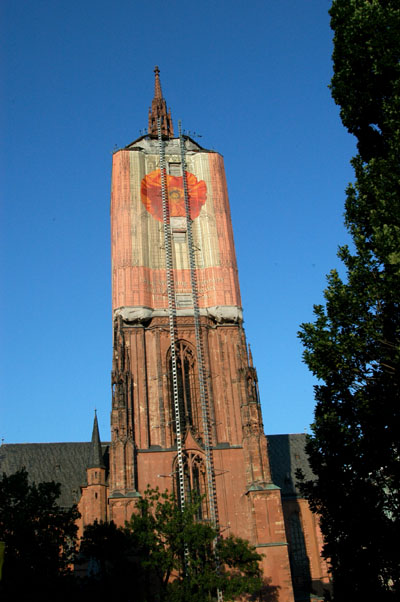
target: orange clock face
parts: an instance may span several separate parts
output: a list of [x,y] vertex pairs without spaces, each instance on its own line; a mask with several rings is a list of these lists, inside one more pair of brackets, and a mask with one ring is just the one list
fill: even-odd
[[[141,181],[141,200],[148,212],[159,221],[163,221],[162,201],[161,172],[159,169],[148,173]],[[166,185],[168,196],[170,217],[186,217],[183,182],[183,177],[166,174]],[[207,190],[206,183],[202,180],[198,180],[194,174],[186,172],[186,176],[190,214],[192,220],[198,217],[207,197]]]

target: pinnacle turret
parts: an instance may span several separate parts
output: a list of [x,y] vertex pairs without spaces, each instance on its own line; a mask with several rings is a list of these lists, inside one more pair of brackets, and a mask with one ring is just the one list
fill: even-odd
[[94,419],[92,435],[91,446],[88,468],[105,468],[104,464],[101,443],[100,438],[96,410]]
[[161,131],[162,135],[171,138],[174,136],[172,119],[170,108],[167,112],[166,100],[163,98],[160,79],[159,75],[160,71],[158,66],[155,66],[154,70],[155,76],[155,83],[154,96],[151,107],[149,110],[149,115],[148,134],[151,136],[158,136],[158,129],[157,125],[159,117],[161,120]]

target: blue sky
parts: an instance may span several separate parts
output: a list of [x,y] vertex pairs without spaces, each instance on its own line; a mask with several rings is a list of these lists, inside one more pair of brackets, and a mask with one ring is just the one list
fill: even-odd
[[247,335],[258,372],[266,433],[305,432],[313,420],[313,379],[301,359],[302,347],[296,336],[300,323],[312,319],[312,304],[321,302],[327,272],[338,265],[337,246],[349,240],[343,225],[344,190],[353,177],[349,161],[355,153],[354,139],[342,128],[338,110],[330,96],[332,39],[327,0],[179,1],[95,0],[3,0],[0,7],[1,43],[0,165],[1,169],[1,377],[0,437],[6,442],[82,441],[90,439],[94,408],[97,408],[102,439],[109,439],[110,379],[112,345],[110,271],[109,202],[112,151],[133,141],[147,125],[147,113],[153,94],[153,65],[160,65],[162,88],[175,123],[181,118],[184,129],[201,134],[200,145],[220,151],[225,160]]

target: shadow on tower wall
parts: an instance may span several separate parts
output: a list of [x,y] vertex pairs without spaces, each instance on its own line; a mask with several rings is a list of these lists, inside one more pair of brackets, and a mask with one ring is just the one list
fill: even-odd
[[279,602],[279,593],[280,587],[271,585],[271,578],[263,578],[263,585],[261,591],[254,595],[246,599],[252,602]]
[[[268,444],[272,478],[274,483],[280,487],[281,491],[283,509],[294,595],[296,602],[316,602],[330,599],[328,584],[319,578],[321,561],[316,543],[317,539],[315,528],[316,523],[315,518],[311,513],[305,500],[301,496],[296,483],[296,471],[300,468],[308,479],[313,477],[305,450],[306,437],[303,433],[293,435],[268,435]],[[317,568],[318,575],[312,575],[312,567]],[[312,558],[313,553],[316,557]]]

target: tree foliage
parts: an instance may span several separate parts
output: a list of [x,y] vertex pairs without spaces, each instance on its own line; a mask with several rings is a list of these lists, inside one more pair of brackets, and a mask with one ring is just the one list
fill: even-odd
[[242,595],[259,591],[262,586],[261,573],[259,565],[260,555],[246,541],[233,537],[217,540],[218,567],[214,548],[217,532],[207,523],[198,520],[199,502],[187,503],[182,512],[173,495],[149,489],[138,501],[136,510],[125,528],[117,528],[114,524],[98,523],[86,528],[80,549],[82,558],[90,559],[94,570],[91,577],[85,580],[80,592],[96,592],[100,600],[109,598],[109,593],[128,596],[133,589],[135,602],[210,602],[216,599],[217,587],[224,591],[224,600],[232,600]]
[[399,56],[400,50],[399,19],[400,21],[398,0],[334,0],[330,11],[331,26],[335,33],[333,58],[334,64],[334,73],[331,84],[332,97],[341,108],[340,113],[344,126],[357,137],[359,153],[364,161],[381,156],[386,156],[390,149],[390,142],[398,127],[399,97]]
[[[148,490],[138,503],[137,509],[127,527],[134,537],[142,556],[141,566],[147,571],[148,579],[146,587],[150,599],[155,601],[182,602],[189,600],[193,602],[201,602],[216,599],[217,588],[223,591],[225,600],[231,600],[243,594],[258,591],[262,584],[259,563],[261,556],[246,541],[232,536],[217,539],[217,531],[208,523],[197,520],[201,499],[187,504],[182,512],[173,495],[155,490]],[[215,550],[213,545],[217,542]]]
[[23,469],[9,476],[4,474],[0,482],[0,540],[5,541],[5,557],[1,587],[2,599],[24,599],[26,595],[39,594],[42,600],[52,599],[55,591],[61,590],[61,581],[66,588],[68,579],[71,575],[71,563],[74,558],[77,528],[75,522],[79,516],[75,507],[68,510],[61,509],[57,504],[61,486],[53,482],[46,482],[38,484],[29,484],[27,471]]
[[343,124],[357,137],[359,154],[352,160],[356,180],[348,187],[345,209],[345,223],[352,237],[352,247],[340,246],[338,254],[346,269],[345,280],[334,270],[329,273],[324,305],[314,306],[315,323],[303,324],[299,335],[305,347],[304,360],[320,382],[315,388],[316,398],[315,420],[307,449],[316,480],[303,483],[302,488],[313,510],[321,514],[321,526],[325,539],[324,555],[331,561],[335,600],[395,600],[400,594],[400,557],[397,543],[400,533],[400,310],[400,7],[397,0],[334,0],[331,9],[331,24],[334,31],[334,74],[331,87],[334,99],[340,105]]
[[[201,500],[188,503],[182,512],[173,495],[149,489],[138,501],[136,511],[124,528],[119,528],[113,523],[96,522],[86,527],[78,551],[76,542],[78,512],[76,508],[64,510],[56,504],[61,489],[57,483],[29,483],[27,471],[23,469],[10,476],[4,475],[0,482],[0,540],[6,542],[6,552],[0,591],[1,600],[22,600],[39,597],[43,600],[86,600],[90,597],[106,601],[113,597],[140,602],[210,602],[216,599],[217,588],[224,590],[224,600],[229,600],[261,590],[262,584],[259,562],[262,557],[246,541],[233,537],[218,540],[216,531],[206,522],[198,521]],[[71,570],[74,564],[80,577],[74,576]]]
[[140,562],[140,556],[141,550],[137,547],[137,542],[130,532],[125,529],[117,527],[114,522],[96,522],[86,526],[80,544],[79,552],[76,562],[78,572],[86,572],[85,576],[78,580],[74,599],[86,600],[90,597],[100,602],[116,598],[123,600],[131,600],[133,590],[135,594],[134,599],[138,601],[144,600],[144,574]]

